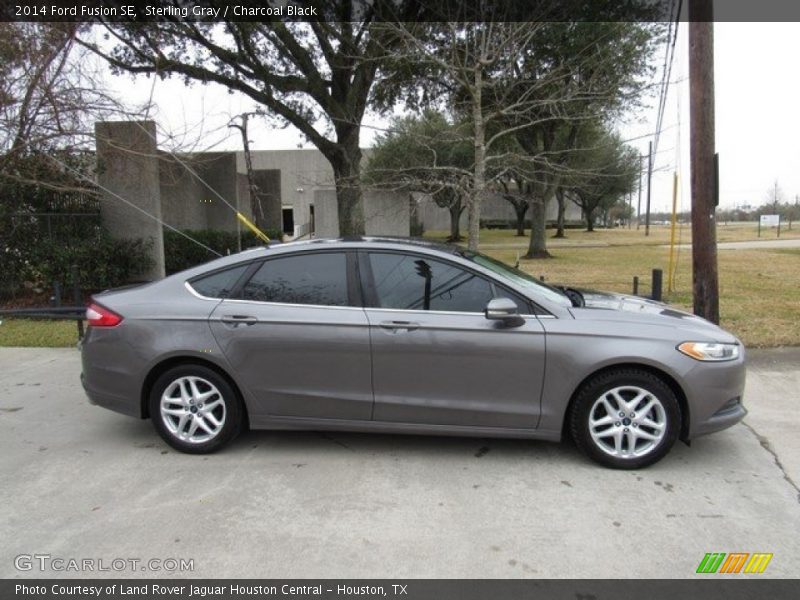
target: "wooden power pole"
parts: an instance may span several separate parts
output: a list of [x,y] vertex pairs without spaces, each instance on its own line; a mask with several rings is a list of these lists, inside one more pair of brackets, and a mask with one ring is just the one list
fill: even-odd
[[715,147],[713,17],[712,0],[689,0],[689,59],[691,131],[690,136],[692,241],[693,290],[694,314],[719,324],[719,297],[715,213],[716,206]]

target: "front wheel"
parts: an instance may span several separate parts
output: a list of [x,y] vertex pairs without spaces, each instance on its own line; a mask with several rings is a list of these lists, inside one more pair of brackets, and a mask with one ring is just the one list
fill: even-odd
[[240,400],[227,380],[213,370],[201,365],[186,364],[169,369],[157,379],[151,391],[149,399],[149,412],[156,431],[172,447],[186,453],[203,454],[215,451],[235,438],[241,430],[244,416]]
[[680,406],[674,392],[659,378],[650,372],[638,369],[619,369],[599,374],[588,381],[580,390],[575,398],[570,417],[570,427],[573,439],[580,450],[597,462],[605,466],[621,469],[634,469],[648,466],[658,461],[668,453],[678,438],[681,420]]

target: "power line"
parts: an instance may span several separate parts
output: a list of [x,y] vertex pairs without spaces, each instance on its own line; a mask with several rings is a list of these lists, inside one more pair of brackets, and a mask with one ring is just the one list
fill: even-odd
[[[668,36],[661,86],[661,90],[657,112],[656,130],[655,130],[653,150],[657,152],[658,144],[662,128],[668,93],[671,80],[672,67],[674,60],[676,44],[680,21],[680,15],[682,7],[682,0],[677,0],[677,10],[674,16],[674,21],[671,20],[668,31]],[[670,13],[672,16],[672,10],[675,6],[675,0],[671,0],[670,7]]]

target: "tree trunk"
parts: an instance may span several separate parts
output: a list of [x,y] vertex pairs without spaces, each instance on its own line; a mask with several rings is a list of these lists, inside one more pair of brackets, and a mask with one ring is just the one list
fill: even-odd
[[563,190],[559,188],[556,192],[557,208],[557,230],[553,238],[565,238],[565,221],[566,201]]
[[455,242],[462,241],[463,239],[460,233],[460,218],[464,210],[463,201],[458,202],[450,205],[448,209],[450,216],[450,235],[448,239],[449,242]]
[[551,254],[546,250],[546,203],[545,199],[532,197],[530,200],[531,214],[531,233],[528,252],[524,257],[529,259],[540,258],[551,258]]
[[360,169],[361,151],[358,144],[358,134],[356,133],[355,142],[344,145],[331,162],[333,167],[337,199],[337,209],[339,225],[339,235],[343,237],[348,236],[363,236],[365,232],[365,223],[362,191],[360,184]]
[[482,103],[482,65],[475,68],[475,77],[472,104],[474,135],[474,186],[468,200],[468,249],[478,252],[479,242],[481,204],[485,188],[486,151],[485,144],[485,124],[483,120]]
[[516,227],[516,235],[521,237],[525,235],[524,224],[525,217],[529,207],[529,204],[525,201],[518,201],[514,202],[514,206],[517,220]]
[[594,211],[586,211],[585,215],[587,223],[587,232],[594,232]]

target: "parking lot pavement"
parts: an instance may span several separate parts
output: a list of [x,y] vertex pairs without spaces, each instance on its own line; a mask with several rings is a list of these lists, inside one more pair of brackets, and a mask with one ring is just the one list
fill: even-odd
[[693,442],[691,449],[680,443],[662,463],[638,472],[611,471],[587,462],[569,445],[526,441],[300,432],[258,432],[245,434],[228,450],[207,457],[178,454],[159,440],[148,421],[139,421],[88,405],[78,381],[80,355],[73,349],[0,349],[0,577],[97,576],[93,573],[16,571],[13,558],[21,554],[48,554],[55,558],[96,559],[194,559],[193,573],[105,571],[104,576],[301,577],[661,577],[690,578],[706,552],[769,552],[775,555],[763,576],[796,577],[800,570],[800,444],[797,433],[800,422],[800,351],[754,352],[745,401],[751,412],[745,424]]

